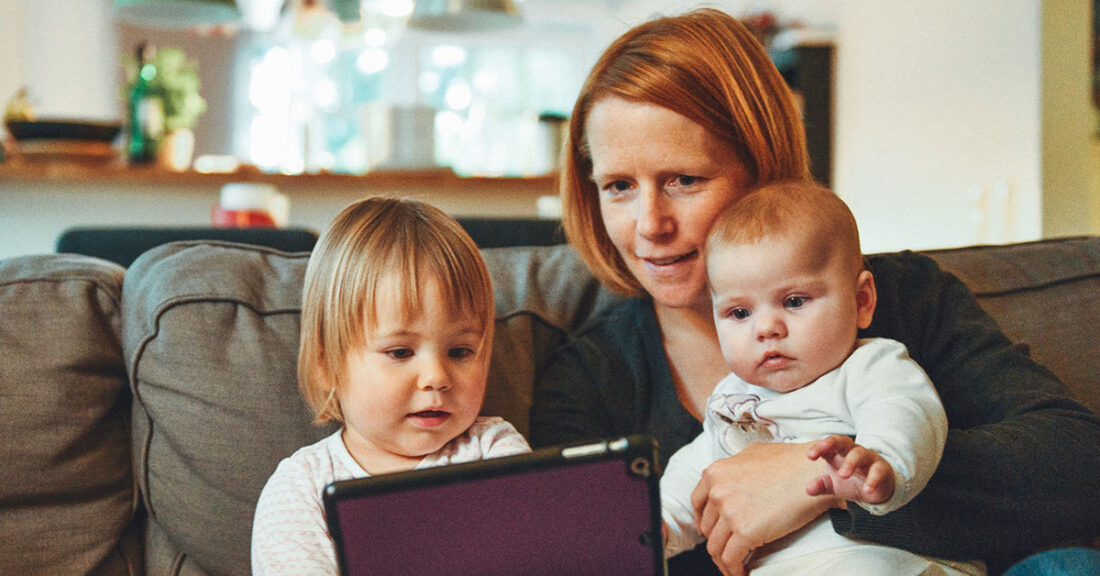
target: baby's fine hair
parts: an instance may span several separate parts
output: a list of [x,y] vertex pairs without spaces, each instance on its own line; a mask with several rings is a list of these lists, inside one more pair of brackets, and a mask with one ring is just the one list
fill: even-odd
[[809,234],[815,243],[828,250],[824,254],[839,255],[850,260],[853,277],[864,268],[857,223],[847,204],[831,190],[810,180],[787,180],[768,184],[753,190],[724,209],[712,227],[707,240],[707,248],[754,243],[767,236],[784,236],[792,233]]
[[366,343],[367,334],[374,326],[378,306],[396,303],[405,318],[411,320],[421,309],[427,282],[435,282],[448,310],[471,314],[482,321],[484,362],[488,363],[492,342],[494,310],[493,291],[490,274],[477,246],[458,222],[434,206],[410,199],[375,197],[359,201],[343,210],[317,242],[307,265],[303,292],[298,372],[299,388],[319,423],[344,420],[335,392],[343,389],[348,355]]

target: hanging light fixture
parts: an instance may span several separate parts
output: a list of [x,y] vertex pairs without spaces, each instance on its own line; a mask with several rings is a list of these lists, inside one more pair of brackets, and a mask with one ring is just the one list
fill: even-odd
[[458,32],[477,31],[506,28],[518,25],[521,20],[519,11],[512,0],[416,0],[413,12],[408,21],[408,27],[425,30]]
[[113,12],[119,20],[143,26],[162,28],[188,28],[198,26],[209,26],[233,23],[239,21],[241,15],[234,0],[113,0]]

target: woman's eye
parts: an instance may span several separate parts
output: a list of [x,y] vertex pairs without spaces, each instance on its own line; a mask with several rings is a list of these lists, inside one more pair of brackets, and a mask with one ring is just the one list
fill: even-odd
[[786,299],[784,303],[785,307],[795,309],[800,308],[806,304],[809,300],[809,298],[804,296],[791,296]]
[[685,175],[681,175],[677,177],[676,183],[681,186],[688,187],[698,183],[700,179],[698,177]]
[[619,180],[617,181],[613,181],[603,185],[602,190],[608,195],[614,197],[620,196],[627,192],[631,189],[631,184],[625,181]]
[[751,311],[746,308],[734,308],[729,312],[729,316],[737,320],[743,320],[747,318],[751,315]]
[[413,350],[406,348],[399,348],[397,349],[393,349],[385,351],[387,355],[397,360],[404,360],[413,357]]

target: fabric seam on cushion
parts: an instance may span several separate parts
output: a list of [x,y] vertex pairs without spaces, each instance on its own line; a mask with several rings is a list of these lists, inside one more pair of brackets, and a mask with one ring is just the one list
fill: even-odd
[[247,308],[262,316],[277,315],[292,313],[300,313],[300,308],[279,309],[265,312],[239,300],[225,297],[215,298],[193,294],[174,296],[160,303],[151,316],[151,326],[146,326],[147,332],[139,338],[133,354],[126,365],[133,401],[141,405],[147,424],[147,432],[142,440],[141,467],[140,473],[144,489],[139,491],[150,519],[157,519],[157,514],[152,504],[150,491],[148,458],[154,429],[153,420],[145,406],[138,384],[138,373],[137,366],[148,344],[159,335],[160,319],[167,311],[178,306],[196,302],[227,303]]
[[60,284],[74,282],[80,282],[92,284],[98,292],[103,292],[114,305],[116,310],[121,314],[121,298],[113,295],[109,286],[105,285],[101,277],[81,275],[62,278],[31,278],[17,279],[0,282],[0,287],[12,286],[24,284],[36,284],[43,283]]
[[[985,244],[938,249],[922,250],[916,252],[931,256],[938,254],[946,254],[964,252],[997,250],[1007,248],[1018,249],[1023,247],[1072,243],[1092,244],[1098,237],[1090,235],[1079,235],[1056,238],[1049,238],[1009,244]],[[884,254],[890,254],[890,252],[885,252]]]
[[[990,297],[1003,296],[1040,290],[1062,285],[1085,281],[1092,279],[1100,279],[1100,273],[1091,273],[1089,274],[1063,278],[1046,282],[1032,284],[1025,286],[1020,286],[998,290],[974,291],[974,295],[979,298]],[[956,276],[958,276],[948,268],[947,271]]]

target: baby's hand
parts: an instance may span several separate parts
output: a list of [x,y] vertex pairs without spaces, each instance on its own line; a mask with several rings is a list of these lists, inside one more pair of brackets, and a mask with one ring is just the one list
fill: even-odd
[[834,435],[812,443],[806,455],[812,460],[823,459],[829,467],[829,473],[813,479],[806,486],[807,495],[815,496],[833,494],[850,501],[877,504],[889,500],[894,491],[894,474],[891,466],[881,455],[855,443],[852,438],[842,435]]

